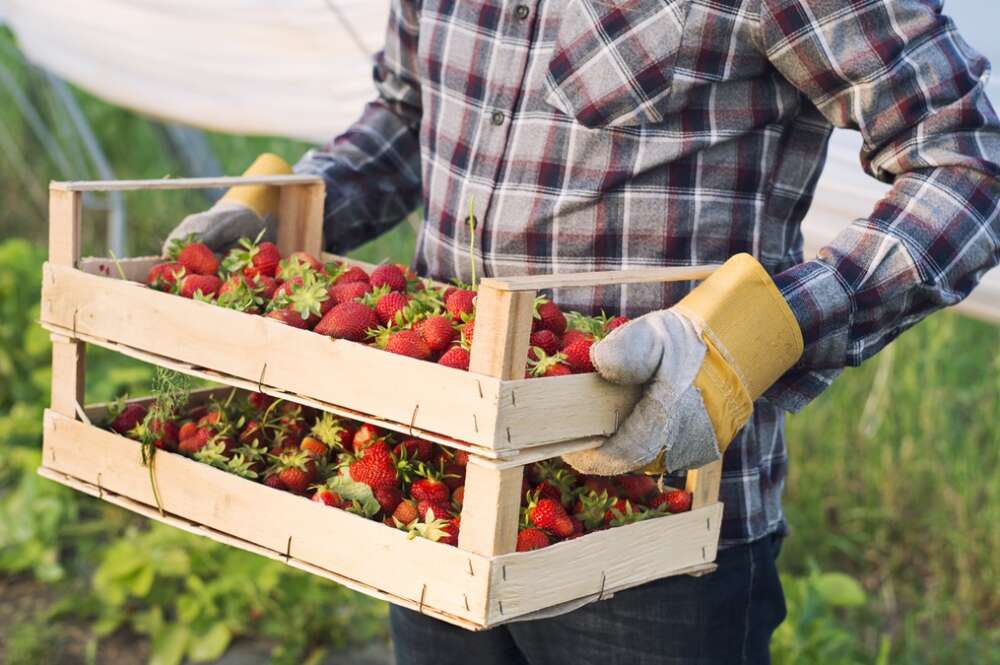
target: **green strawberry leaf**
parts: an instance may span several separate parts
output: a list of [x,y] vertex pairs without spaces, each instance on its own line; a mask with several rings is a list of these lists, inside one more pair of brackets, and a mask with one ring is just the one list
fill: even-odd
[[366,484],[357,482],[345,475],[340,475],[329,478],[326,484],[329,489],[337,494],[346,501],[357,502],[357,509],[369,517],[375,514],[380,510],[380,506],[375,499],[371,488]]

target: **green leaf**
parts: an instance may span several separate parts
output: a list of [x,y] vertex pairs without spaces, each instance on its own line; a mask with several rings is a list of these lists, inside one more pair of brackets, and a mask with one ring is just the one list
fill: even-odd
[[231,630],[222,622],[217,622],[210,627],[208,631],[192,639],[187,653],[193,662],[205,662],[218,659],[226,650],[232,638]]
[[173,625],[168,627],[159,634],[154,637],[152,647],[153,651],[150,661],[150,665],[180,665],[188,645],[190,634],[189,629],[183,625]]
[[866,594],[858,582],[846,574],[833,572],[817,574],[811,581],[819,596],[827,603],[835,607],[856,607],[864,605],[866,601]]
[[327,484],[328,488],[339,495],[346,501],[357,502],[359,510],[368,516],[374,515],[380,510],[380,506],[375,499],[371,488],[366,484],[357,482],[346,476],[340,475],[328,479]]

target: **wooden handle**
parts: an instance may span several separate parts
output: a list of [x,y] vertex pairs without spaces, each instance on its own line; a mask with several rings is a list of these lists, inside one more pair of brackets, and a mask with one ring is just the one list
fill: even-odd
[[323,216],[326,191],[325,182],[321,181],[302,184],[286,184],[279,189],[278,230],[278,247],[281,254],[286,256],[295,251],[304,251],[315,257],[319,257],[323,249]]
[[79,181],[50,182],[50,190],[81,192],[90,191],[116,191],[224,188],[243,185],[271,185],[280,186],[313,184],[323,182],[319,176],[295,174],[291,175],[247,176],[226,176],[210,178],[173,178],[138,180]]

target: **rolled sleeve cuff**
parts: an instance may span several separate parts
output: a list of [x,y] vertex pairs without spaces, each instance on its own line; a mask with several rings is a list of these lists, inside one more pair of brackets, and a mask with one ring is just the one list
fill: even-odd
[[803,336],[804,352],[800,360],[765,393],[765,398],[786,411],[798,411],[825,390],[842,370],[846,363],[854,304],[843,280],[834,268],[824,261],[817,259],[797,265],[775,276],[774,281],[795,316]]

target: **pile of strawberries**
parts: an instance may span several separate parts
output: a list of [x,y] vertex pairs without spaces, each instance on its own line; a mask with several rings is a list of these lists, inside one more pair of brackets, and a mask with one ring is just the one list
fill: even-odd
[[[232,390],[226,398],[198,402],[187,398],[155,401],[151,407],[121,401],[109,410],[108,429],[164,451],[175,452],[279,490],[283,490],[399,528],[413,536],[453,545],[458,544],[468,453],[420,439],[404,436],[259,393]],[[523,504],[517,547],[519,551],[536,549],[594,531],[691,509],[691,493],[660,486],[655,478],[636,473],[614,477],[581,476],[557,459],[526,466],[522,488]]]
[[[369,273],[357,265],[337,262],[324,264],[304,251],[282,257],[273,243],[245,238],[221,260],[205,244],[189,240],[173,244],[170,260],[151,267],[146,282],[153,288],[244,312],[266,316],[287,325],[336,338],[371,344],[387,351],[468,371],[475,320],[475,291],[469,285],[441,286],[416,276],[405,265],[381,264]],[[589,349],[594,342],[628,320],[624,317],[590,317],[562,310],[548,298],[537,298],[528,361],[528,378],[593,372]]]

